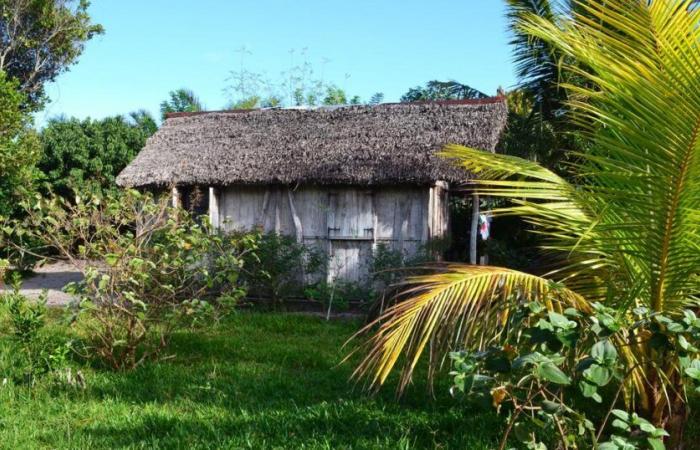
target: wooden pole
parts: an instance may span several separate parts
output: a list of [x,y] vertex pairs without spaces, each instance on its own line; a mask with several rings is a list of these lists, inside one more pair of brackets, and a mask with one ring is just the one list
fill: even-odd
[[220,211],[219,208],[219,201],[218,197],[219,193],[217,188],[213,187],[209,187],[209,217],[210,223],[213,229],[218,229],[220,225],[219,222]]
[[173,186],[172,191],[172,207],[174,208],[178,208],[182,206],[182,201],[180,193],[178,188]]
[[472,213],[471,225],[470,238],[470,264],[475,265],[477,264],[477,246],[478,230],[480,209],[479,200],[479,196],[475,194],[472,197],[473,204]]

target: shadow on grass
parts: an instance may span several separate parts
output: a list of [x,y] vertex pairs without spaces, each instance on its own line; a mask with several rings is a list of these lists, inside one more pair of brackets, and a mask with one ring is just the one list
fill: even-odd
[[87,391],[50,394],[59,414],[51,420],[71,420],[60,416],[87,416],[86,421],[70,426],[70,433],[42,432],[39,439],[54,448],[80,447],[103,448],[453,448],[487,449],[496,445],[503,421],[491,412],[471,408],[449,398],[447,379],[436,386],[436,399],[429,396],[424,382],[417,383],[397,402],[392,384],[373,396],[348,380],[356,361],[338,365],[348,350],[340,348],[359,326],[357,322],[325,322],[317,318],[274,314],[240,314],[218,328],[176,335],[170,349],[176,357],[170,361],[148,364],[132,372],[118,373],[96,370],[89,373]]
[[337,403],[322,402],[305,408],[262,409],[256,412],[240,410],[217,416],[191,417],[177,417],[162,411],[144,413],[137,423],[100,425],[85,430],[91,437],[90,441],[98,446],[111,448],[120,447],[178,448],[203,446],[209,448],[271,448],[399,448],[491,448],[497,441],[501,423],[484,414],[464,417],[454,411],[450,413],[421,414],[379,409],[370,402],[349,401]]

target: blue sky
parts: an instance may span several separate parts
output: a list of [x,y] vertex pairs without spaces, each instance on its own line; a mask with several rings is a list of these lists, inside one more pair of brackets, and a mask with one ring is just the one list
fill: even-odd
[[500,0],[324,0],[94,0],[90,11],[96,22],[103,24],[107,32],[88,43],[77,65],[46,88],[52,102],[36,117],[39,126],[49,117],[60,115],[100,118],[144,108],[157,115],[160,103],[170,90],[185,86],[195,91],[208,109],[220,109],[228,100],[224,91],[230,71],[241,68],[241,47],[248,49],[243,61],[244,68],[274,78],[299,60],[300,49],[307,48],[307,58],[325,81],[336,83],[349,93],[367,99],[375,92],[384,92],[386,101],[395,101],[409,88],[432,79],[454,79],[493,95],[499,86],[510,87],[515,82],[504,16],[504,2]]

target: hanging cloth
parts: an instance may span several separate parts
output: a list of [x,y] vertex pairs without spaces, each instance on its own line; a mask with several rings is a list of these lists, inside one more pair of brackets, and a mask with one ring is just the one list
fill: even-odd
[[485,214],[479,214],[479,232],[483,241],[488,240],[490,236],[490,229],[491,217]]

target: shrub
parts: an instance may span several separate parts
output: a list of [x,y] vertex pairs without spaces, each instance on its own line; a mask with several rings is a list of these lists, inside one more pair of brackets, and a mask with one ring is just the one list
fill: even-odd
[[214,233],[205,222],[201,224],[183,211],[169,207],[167,197],[156,202],[151,195],[128,191],[110,198],[93,193],[84,198],[76,194],[74,203],[58,197],[38,198],[27,210],[27,219],[10,227],[42,240],[45,245],[69,261],[83,273],[85,279],[66,288],[79,298],[76,325],[87,338],[86,356],[96,356],[114,370],[131,369],[149,359],[158,357],[167,346],[172,333],[180,327],[193,325],[199,313],[211,311],[202,305],[229,306],[245,294],[239,279],[244,257],[253,251],[256,244],[256,235],[226,236]]
[[5,373],[5,378],[11,379],[15,382],[33,385],[39,376],[55,371],[64,367],[70,352],[70,346],[68,342],[49,339],[43,332],[46,326],[46,293],[42,294],[38,300],[32,302],[20,293],[20,280],[19,275],[15,273],[12,282],[12,291],[1,296],[5,316],[8,324],[9,340],[8,346],[3,347],[2,363],[2,369]]
[[251,289],[255,294],[271,298],[274,303],[278,304],[295,295],[302,295],[306,279],[318,276],[319,272],[325,267],[326,255],[318,249],[310,247],[296,241],[293,237],[272,232],[262,235],[257,245],[255,252],[245,256],[245,278]]
[[[625,382],[638,366],[645,363],[637,360],[624,349],[643,341],[652,343],[653,351],[677,355],[685,387],[700,390],[700,320],[692,310],[685,310],[681,317],[672,318],[637,307],[629,317],[617,314],[615,310],[595,303],[586,314],[572,308],[563,310],[534,301],[521,305],[503,329],[504,337],[479,352],[454,352],[450,354],[453,364],[453,394],[486,400],[498,411],[508,413],[509,419],[501,449],[509,438],[519,441],[531,448],[547,448],[546,444],[556,443],[567,448],[634,449],[641,448],[662,449],[667,432],[625,408],[623,397],[632,394]],[[670,391],[667,395],[683,395]]]

